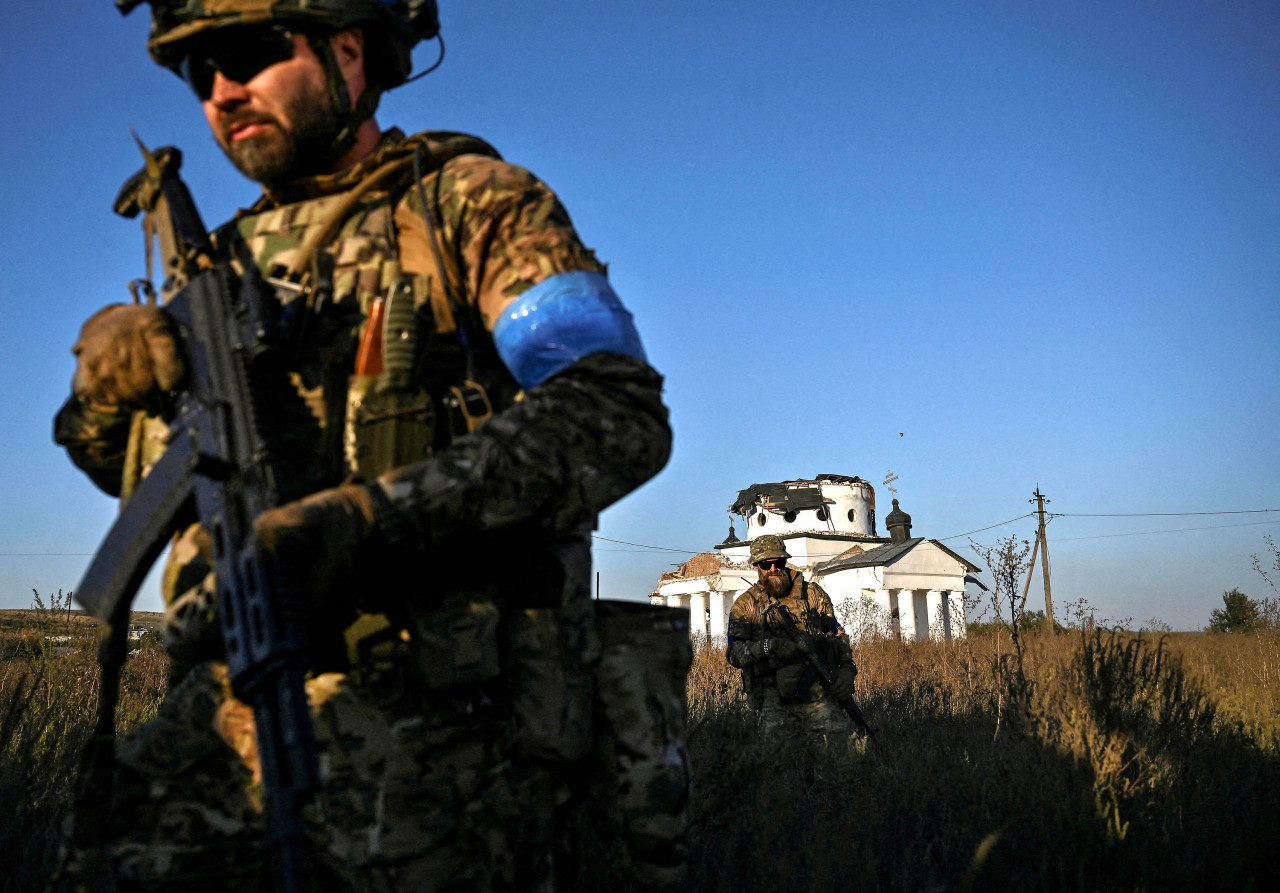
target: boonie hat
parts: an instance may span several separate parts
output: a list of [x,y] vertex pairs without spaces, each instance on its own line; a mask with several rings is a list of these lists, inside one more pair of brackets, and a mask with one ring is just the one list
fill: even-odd
[[769,534],[760,536],[751,541],[749,560],[753,566],[763,560],[774,559],[788,559],[792,556],[787,552],[780,537],[776,535]]

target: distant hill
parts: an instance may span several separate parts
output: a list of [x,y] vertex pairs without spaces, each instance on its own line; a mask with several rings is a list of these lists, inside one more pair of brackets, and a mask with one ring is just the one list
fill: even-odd
[[[0,609],[0,627],[24,627],[38,623],[65,622],[69,619],[72,624],[93,626],[97,626],[97,619],[80,610],[72,610],[69,614],[57,611],[32,609]],[[152,612],[136,611],[131,614],[130,625],[151,629],[158,629],[162,624],[164,616],[163,612]]]

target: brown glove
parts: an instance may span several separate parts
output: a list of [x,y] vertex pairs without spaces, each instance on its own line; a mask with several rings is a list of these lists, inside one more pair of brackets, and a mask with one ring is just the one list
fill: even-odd
[[265,512],[255,522],[255,531],[262,549],[278,572],[286,576],[299,590],[299,596],[313,606],[336,606],[335,597],[339,597],[354,584],[360,557],[376,533],[374,501],[368,489],[362,485],[345,484]]
[[185,374],[185,367],[169,319],[158,306],[115,304],[101,309],[87,320],[72,351],[77,358],[77,367],[73,381],[73,393],[92,408],[144,408],[152,405],[159,394],[173,390],[180,384]]

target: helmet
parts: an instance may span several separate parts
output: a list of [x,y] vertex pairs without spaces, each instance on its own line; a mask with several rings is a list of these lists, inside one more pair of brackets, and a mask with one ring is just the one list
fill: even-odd
[[752,540],[750,547],[749,562],[753,565],[765,560],[774,559],[787,559],[792,556],[786,551],[780,536],[770,534],[760,536]]
[[[378,49],[366,52],[369,81],[380,89],[388,89],[405,83],[412,69],[410,50],[421,40],[438,37],[439,26],[436,0],[146,0],[153,7],[148,49],[156,63],[178,72],[192,38],[225,27],[274,21],[329,33],[359,26],[365,32],[366,40]],[[144,0],[116,0],[117,7],[126,15]]]

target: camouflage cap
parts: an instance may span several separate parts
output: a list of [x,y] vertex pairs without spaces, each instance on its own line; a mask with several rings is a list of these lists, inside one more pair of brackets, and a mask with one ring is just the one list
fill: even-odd
[[768,559],[788,559],[792,556],[787,552],[780,537],[776,535],[769,534],[760,536],[751,541],[749,562],[753,565]]
[[[435,38],[439,32],[436,0],[146,0],[153,7],[148,49],[156,62],[178,72],[192,39],[220,28],[274,22],[292,24],[298,27],[337,31],[353,27],[364,27],[367,40],[375,41],[381,51],[366,55],[380,60],[379,86],[385,89],[404,83],[411,70],[410,50],[421,40]],[[117,0],[116,4],[125,15],[145,0]]]

